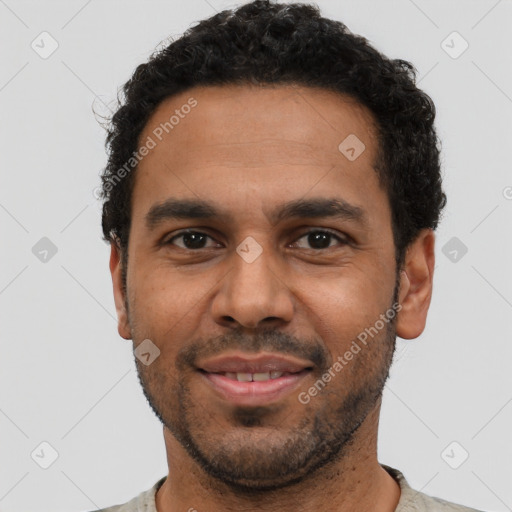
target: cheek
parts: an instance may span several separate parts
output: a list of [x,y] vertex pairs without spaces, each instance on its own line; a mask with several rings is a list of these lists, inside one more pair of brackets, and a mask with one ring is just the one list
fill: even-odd
[[169,269],[165,270],[156,268],[146,271],[139,267],[132,275],[132,279],[129,283],[129,298],[130,320],[134,338],[138,341],[149,337],[161,350],[164,344],[174,346],[170,341],[181,339],[189,335],[189,329],[193,329],[193,325],[198,325],[192,318],[201,295],[200,288],[184,280],[183,277],[173,276]]
[[374,324],[390,305],[388,296],[392,292],[391,283],[381,286],[367,274],[348,273],[342,276],[343,270],[337,279],[331,275],[329,279],[311,278],[303,278],[300,285],[301,292],[297,292],[297,315],[308,320],[309,325],[324,341],[333,358],[345,352],[361,333]]
[[133,298],[137,305],[139,312],[149,316],[165,313],[166,317],[183,315],[184,311],[192,309],[194,302],[198,300],[201,291],[195,282],[178,270],[172,268],[167,264],[152,259],[148,258],[139,258],[139,261],[133,261],[131,279],[129,283]]
[[160,348],[161,358],[174,367],[174,361],[180,349],[200,336],[202,323],[212,323],[207,314],[212,298],[212,291],[222,278],[223,274],[222,269],[209,268],[199,266],[194,270],[193,266],[179,268],[173,267],[171,262],[163,255],[152,253],[147,249],[134,244],[128,266],[129,276],[128,284],[130,319],[133,339],[139,341],[149,338]]
[[[369,320],[383,312],[383,308],[389,307],[388,300],[392,290],[393,282],[388,272],[375,272],[376,265],[363,267],[352,264],[335,272],[330,271],[328,275],[322,276],[306,276],[297,281],[297,295],[306,303],[323,317],[336,324],[355,324]],[[382,277],[388,274],[387,278]]]

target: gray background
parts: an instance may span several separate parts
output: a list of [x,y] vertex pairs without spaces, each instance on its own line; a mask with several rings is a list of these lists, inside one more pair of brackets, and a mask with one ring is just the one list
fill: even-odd
[[[0,511],[7,512],[89,510],[127,501],[156,482],[167,470],[161,425],[147,404],[138,383],[130,342],[118,337],[108,264],[108,247],[100,238],[100,204],[93,195],[105,162],[104,133],[91,109],[107,114],[115,105],[116,90],[162,41],[219,10],[238,4],[219,0],[159,1],[68,0],[48,1],[0,0],[0,156],[1,160],[0,219],[3,244],[0,271]],[[400,469],[415,489],[484,510],[512,511],[512,382],[510,364],[512,357],[512,188],[511,155],[512,77],[510,53],[512,48],[512,6],[510,0],[449,1],[322,1],[317,2],[325,16],[341,20],[389,56],[409,60],[417,66],[420,85],[433,98],[438,110],[437,128],[443,143],[443,166],[449,203],[437,236],[435,288],[426,331],[418,340],[398,340],[395,361],[385,392],[379,434],[379,461]],[[52,38],[58,42],[57,51],[43,59],[31,46],[33,40],[39,52],[51,50]],[[52,448],[59,456],[46,470],[40,466],[51,462]]]

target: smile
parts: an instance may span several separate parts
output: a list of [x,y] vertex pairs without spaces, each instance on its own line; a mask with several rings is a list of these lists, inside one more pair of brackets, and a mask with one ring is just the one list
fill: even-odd
[[306,376],[312,371],[313,365],[310,361],[298,359],[284,354],[272,353],[249,354],[241,352],[222,354],[216,357],[198,363],[197,368],[206,385],[215,392],[218,397],[235,405],[259,406],[275,402],[283,398],[297,388]]

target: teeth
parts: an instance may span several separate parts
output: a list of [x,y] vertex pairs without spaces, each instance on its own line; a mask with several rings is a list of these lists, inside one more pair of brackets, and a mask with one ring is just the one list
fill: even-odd
[[223,373],[224,376],[230,379],[239,381],[243,382],[260,381],[265,381],[271,379],[275,379],[280,377],[285,374],[285,372],[277,371],[270,371],[272,372],[248,373],[241,373],[227,372]]
[[252,380],[255,381],[265,381],[270,379],[269,371],[264,373],[254,373],[252,376]]

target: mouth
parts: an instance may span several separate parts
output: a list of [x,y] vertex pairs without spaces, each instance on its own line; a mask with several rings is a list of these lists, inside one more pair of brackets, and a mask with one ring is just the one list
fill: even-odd
[[312,372],[314,366],[309,362],[273,354],[265,354],[254,357],[250,357],[240,354],[238,355],[220,357],[206,361],[200,364],[198,370],[207,385],[222,399],[234,405],[257,406],[266,405],[276,402],[288,395],[301,384],[304,378]]

